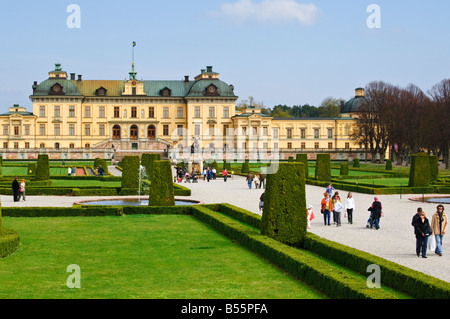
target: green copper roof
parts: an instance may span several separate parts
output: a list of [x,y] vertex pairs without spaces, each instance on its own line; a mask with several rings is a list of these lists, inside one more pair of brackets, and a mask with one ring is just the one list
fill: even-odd
[[233,93],[234,87],[231,85],[229,85],[222,81],[217,79],[203,79],[196,82],[195,83],[190,90],[187,96],[190,97],[203,97],[206,89],[212,84],[212,85],[216,86],[217,90],[218,94],[219,92],[220,97],[238,97]]
[[358,112],[361,104],[364,100],[365,98],[362,96],[357,96],[347,101],[349,102],[346,102],[341,110],[341,113],[351,113]]
[[76,85],[72,82],[75,82],[70,80],[64,79],[48,79],[38,84],[40,85],[34,86],[35,90],[33,94],[33,96],[48,96],[51,89],[55,84],[57,84],[61,85],[63,93],[67,96],[81,96],[81,95]]

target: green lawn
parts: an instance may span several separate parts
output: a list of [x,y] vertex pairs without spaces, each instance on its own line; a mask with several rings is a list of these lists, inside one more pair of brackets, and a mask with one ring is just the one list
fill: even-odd
[[[157,215],[138,215],[122,217],[9,218],[4,216],[3,226],[15,229],[20,232],[21,242],[19,250],[12,255],[0,261],[0,298],[134,298],[149,298],[194,299],[207,298],[240,299],[279,298],[288,299],[299,298],[308,299],[323,298],[322,294],[290,277],[275,267],[214,231],[191,216]],[[66,284],[67,278],[72,274],[67,272],[67,266],[77,264],[81,270],[81,289],[69,289]]]

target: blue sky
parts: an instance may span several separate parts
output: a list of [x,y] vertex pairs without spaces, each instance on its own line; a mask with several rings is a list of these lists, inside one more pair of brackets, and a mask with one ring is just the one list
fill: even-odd
[[[68,73],[82,74],[84,79],[123,80],[130,70],[132,41],[136,41],[135,60],[139,80],[181,80],[186,74],[192,78],[208,65],[212,65],[226,83],[234,85],[236,94],[242,99],[252,96],[269,107],[279,104],[294,105],[310,104],[318,106],[326,97],[349,99],[354,96],[354,89],[379,80],[403,86],[413,83],[425,91],[442,80],[450,77],[450,42],[448,38],[450,24],[447,17],[450,7],[449,0],[420,1],[342,0],[305,1],[301,0],[226,0],[162,1],[70,0],[25,0],[2,3],[0,11],[1,40],[0,45],[0,112],[6,111],[14,104],[19,104],[32,111],[30,98],[33,81],[43,82],[58,61]],[[371,4],[377,4],[381,10],[381,28],[369,29],[366,22],[370,14],[366,9]],[[66,10],[70,4],[77,4],[81,10],[79,28],[69,28],[66,21],[70,15]]]

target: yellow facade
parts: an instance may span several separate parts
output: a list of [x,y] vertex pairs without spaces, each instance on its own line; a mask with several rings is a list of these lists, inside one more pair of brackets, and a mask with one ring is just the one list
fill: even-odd
[[351,129],[354,124],[354,118],[347,116],[336,118],[272,118],[251,107],[243,112],[236,112],[236,102],[238,98],[234,93],[234,87],[220,80],[219,75],[209,66],[192,80],[187,77],[178,81],[149,81],[137,80],[133,65],[128,79],[120,81],[108,80],[84,80],[81,75],[69,74],[61,69],[61,64],[56,64],[54,70],[50,71],[48,79],[40,83],[34,82],[32,96],[33,110],[31,114],[18,105],[10,108],[10,112],[0,115],[2,130],[1,140],[4,153],[11,149],[89,150],[113,149],[118,150],[158,151],[190,146],[197,140],[201,148],[211,147],[244,151],[255,149],[279,150],[285,151],[353,149],[358,148],[350,138]]

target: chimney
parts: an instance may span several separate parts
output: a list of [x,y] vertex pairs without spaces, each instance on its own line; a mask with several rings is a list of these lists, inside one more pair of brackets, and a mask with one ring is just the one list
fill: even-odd
[[207,72],[210,73],[212,72],[212,66],[207,66]]
[[35,80],[33,85],[37,85],[39,83],[36,81]]
[[75,73],[70,73],[70,78],[71,80],[75,80]]
[[78,81],[82,81],[82,75],[78,75]]
[[189,76],[187,76],[189,75],[185,76],[184,82],[189,82]]
[[364,88],[356,88],[355,91],[355,97],[364,97],[365,93],[365,92]]

